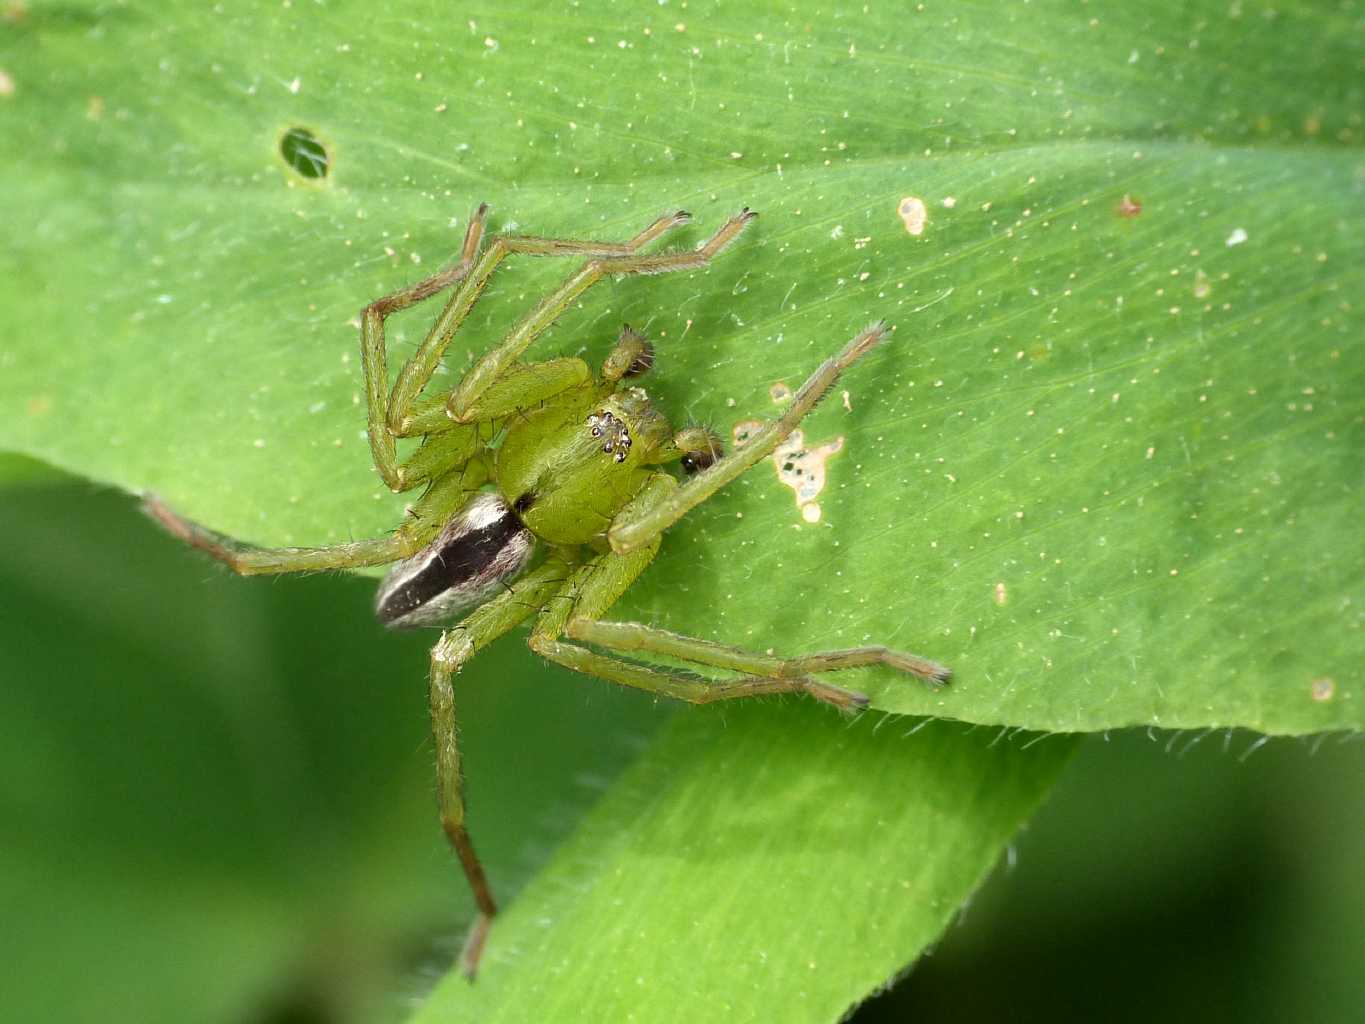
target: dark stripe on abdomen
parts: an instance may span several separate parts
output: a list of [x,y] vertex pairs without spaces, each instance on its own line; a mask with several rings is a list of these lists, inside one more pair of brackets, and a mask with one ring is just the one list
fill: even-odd
[[479,529],[454,536],[439,549],[425,566],[387,596],[375,611],[382,623],[391,623],[433,600],[441,594],[473,579],[486,571],[495,558],[524,527],[515,514],[508,510],[498,519]]

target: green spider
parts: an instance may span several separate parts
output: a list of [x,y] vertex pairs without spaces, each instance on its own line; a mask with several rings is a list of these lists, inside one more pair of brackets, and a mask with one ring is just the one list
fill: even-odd
[[[396,492],[425,488],[405,522],[387,537],[319,548],[259,549],[235,542],[178,516],[153,496],[146,499],[147,511],[172,533],[243,574],[289,573],[397,563],[378,588],[376,617],[390,627],[440,626],[463,616],[441,634],[431,653],[429,691],[442,826],[467,875],[478,909],[460,961],[472,979],[497,908],[465,824],[452,678],[477,651],[535,615],[528,644],[540,656],[588,675],[694,703],[798,691],[845,710],[866,706],[866,696],[816,680],[814,673],[882,663],[938,686],[949,678],[949,669],[917,655],[871,646],[786,658],[750,652],[632,622],[603,621],[603,616],[655,557],[663,531],[742,473],[770,455],[847,368],[885,337],[884,324],[868,327],[809,377],[784,413],[724,458],[716,435],[700,426],[674,431],[643,390],[629,382],[653,365],[653,347],[639,333],[625,327],[596,378],[578,357],[523,363],[522,354],[578,296],[602,277],[704,268],[757,216],[745,208],[696,250],[641,255],[640,248],[691,218],[685,211],[663,216],[625,244],[495,235],[483,247],[486,203],[471,218],[460,259],[454,267],[367,305],[362,314],[362,351],[368,406],[368,431],[374,463],[385,483]],[[510,253],[588,258],[447,393],[422,397],[444,353],[498,264]],[[388,386],[384,319],[454,285],[454,291],[426,338]],[[720,679],[626,659],[621,652],[660,656],[729,672]],[[419,436],[424,440],[411,456],[399,462],[394,440]],[[679,462],[688,476],[683,482],[661,467]],[[530,568],[538,540],[545,558]]]

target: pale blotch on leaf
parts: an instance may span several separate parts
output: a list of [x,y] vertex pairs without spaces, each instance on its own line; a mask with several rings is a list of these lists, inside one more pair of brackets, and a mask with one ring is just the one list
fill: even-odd
[[1210,279],[1202,269],[1198,269],[1196,273],[1194,281],[1193,290],[1194,297],[1198,299],[1205,299],[1211,294],[1212,288]]
[[1335,684],[1333,679],[1329,677],[1321,677],[1312,681],[1311,688],[1311,696],[1314,701],[1323,702],[1331,700],[1335,692]]
[[792,396],[791,388],[785,382],[777,382],[770,387],[769,392],[771,400],[775,403],[779,404],[784,403],[790,400]]
[[994,601],[999,606],[1003,606],[1007,603],[1008,597],[1006,584],[1002,581],[995,584],[994,591]]
[[[826,486],[826,463],[829,458],[841,451],[844,445],[844,438],[840,436],[817,446],[807,447],[802,430],[796,429],[775,449],[771,458],[779,482],[793,490],[798,511],[805,522],[812,524],[821,521],[822,511],[816,499]],[[761,421],[747,420],[736,423],[732,429],[732,441],[735,448],[740,447],[765,425]]]
[[897,211],[908,233],[913,236],[921,236],[927,221],[927,208],[923,200],[917,197],[907,196],[899,202]]

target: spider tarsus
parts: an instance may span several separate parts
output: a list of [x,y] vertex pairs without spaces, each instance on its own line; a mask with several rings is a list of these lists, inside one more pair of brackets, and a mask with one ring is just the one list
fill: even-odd
[[244,573],[243,564],[238,550],[211,532],[174,512],[156,495],[150,491],[142,493],[142,511],[175,537],[190,546],[206,553],[240,574]]
[[843,711],[859,711],[867,707],[870,701],[866,695],[859,692],[847,690],[820,682],[809,678],[805,683],[804,689],[807,694],[823,702],[831,705]]
[[142,493],[142,511],[178,539],[194,547],[216,555],[216,545],[209,544],[206,540],[191,522],[175,513],[154,493],[148,491]]
[[882,656],[883,662],[891,667],[915,676],[923,681],[932,688],[938,688],[945,685],[950,681],[952,673],[948,667],[928,659],[904,652],[887,649]]
[[884,320],[879,320],[869,325],[850,342],[839,358],[840,364],[845,367],[860,358],[882,341],[889,332],[888,326]]
[[476,980],[479,965],[492,920],[490,915],[480,911],[465,941],[459,960],[460,970],[471,983]]

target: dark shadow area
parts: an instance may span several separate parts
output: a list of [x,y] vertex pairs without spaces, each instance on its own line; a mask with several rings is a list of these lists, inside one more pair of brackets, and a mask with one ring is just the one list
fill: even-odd
[[1192,735],[1131,733],[1089,740],[1042,811],[1018,839],[1013,867],[1001,867],[936,949],[888,991],[860,1006],[850,1019],[858,1024],[910,1021],[1308,1021],[1358,1021],[1365,993],[1357,956],[1365,944],[1359,869],[1365,850],[1365,801],[1358,783],[1365,775],[1365,745],[1335,737],[1272,741],[1244,757],[1256,736],[1213,734],[1191,747]]

